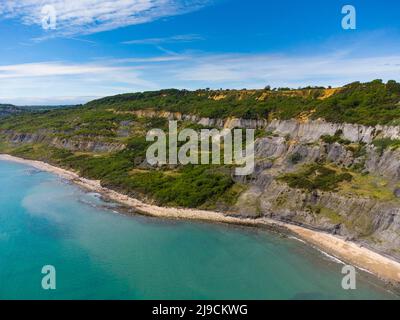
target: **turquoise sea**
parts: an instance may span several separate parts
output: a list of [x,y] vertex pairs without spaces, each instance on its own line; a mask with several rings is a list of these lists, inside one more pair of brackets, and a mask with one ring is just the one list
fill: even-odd
[[[297,240],[288,238],[275,233],[254,229],[212,224],[165,220],[119,214],[117,206],[103,201],[95,194],[86,192],[49,173],[41,172],[23,165],[0,161],[0,299],[398,299],[399,297],[387,290],[384,284],[373,277],[360,271],[357,277],[357,290],[346,291],[341,288],[341,265],[320,252]],[[56,269],[56,290],[44,291],[41,286],[42,275],[41,270],[44,265],[53,265]]]

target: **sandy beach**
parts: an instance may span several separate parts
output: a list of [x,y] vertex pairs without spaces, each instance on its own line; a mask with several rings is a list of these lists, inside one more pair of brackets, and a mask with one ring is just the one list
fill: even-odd
[[302,227],[280,222],[265,218],[253,219],[238,218],[225,215],[217,212],[179,208],[161,207],[151,205],[119,193],[101,186],[100,181],[89,180],[81,177],[76,173],[53,166],[43,162],[23,159],[3,154],[0,157],[0,161],[9,161],[28,165],[40,170],[50,172],[77,184],[87,190],[99,193],[108,199],[133,208],[140,213],[154,217],[205,221],[254,226],[264,226],[276,228],[283,230],[289,231],[297,237],[318,248],[343,261],[361,269],[367,270],[380,278],[398,286],[400,285],[400,263],[390,259],[377,253],[341,238],[325,233],[307,229]]

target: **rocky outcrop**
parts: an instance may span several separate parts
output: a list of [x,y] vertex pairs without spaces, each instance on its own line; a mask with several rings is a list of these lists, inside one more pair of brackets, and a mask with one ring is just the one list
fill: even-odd
[[231,118],[223,119],[200,117],[196,115],[187,115],[177,112],[160,111],[148,109],[148,110],[125,111],[121,111],[109,110],[115,112],[119,114],[132,114],[144,118],[164,118],[170,120],[184,121],[188,121],[193,122],[206,127],[225,128],[231,129],[236,128],[252,128],[250,129],[264,128],[268,125],[268,121],[264,119],[258,120],[249,119]]
[[2,133],[10,143],[15,145],[22,144],[33,144],[37,143],[44,144],[58,148],[66,149],[71,151],[94,152],[114,152],[122,150],[125,148],[125,145],[123,144],[92,139],[88,139],[87,137],[83,137],[80,139],[76,137],[73,139],[62,138],[54,135],[50,132],[45,131],[37,133],[16,133],[12,131],[7,131]]
[[[349,124],[337,124],[319,120],[306,121],[292,120],[254,120],[233,118],[223,119],[214,119],[176,113],[145,110],[119,112],[112,110],[118,113],[130,113],[138,117],[151,118],[160,117],[170,120],[183,120],[193,122],[207,127],[226,128],[248,128],[264,130],[264,136],[255,142],[255,172],[250,176],[233,178],[239,183],[246,185],[245,191],[239,196],[235,205],[230,208],[223,207],[228,214],[246,217],[257,217],[264,216],[287,222],[295,223],[348,237],[380,252],[400,259],[400,149],[378,150],[371,142],[378,138],[400,139],[400,127],[381,126],[371,127]],[[374,196],[374,192],[364,193],[353,190],[346,192],[308,191],[291,188],[277,178],[282,175],[300,170],[303,166],[312,163],[327,163],[338,168],[343,168],[355,171],[361,177],[376,177],[380,182],[371,188],[378,193],[385,187],[385,197]],[[25,134],[8,131],[0,133],[12,144],[40,143],[75,151],[104,152],[114,152],[126,148],[123,144],[99,138],[82,137],[64,138],[51,132],[39,132],[32,134]],[[128,137],[133,124],[129,122],[122,122],[116,134],[120,137]],[[320,138],[327,135],[338,135],[348,143],[325,143]]]
[[207,127],[226,128],[230,129],[234,128],[263,129],[279,133],[283,136],[288,135],[303,142],[314,142],[324,135],[333,135],[338,132],[342,132],[343,138],[355,142],[360,142],[371,143],[374,138],[378,137],[394,139],[400,139],[400,126],[386,126],[378,125],[374,127],[354,124],[349,124],[331,123],[321,119],[317,120],[300,121],[295,119],[291,120],[275,120],[269,121],[266,119],[252,119],[230,118],[224,119],[206,118],[193,115],[185,115],[178,112],[172,112],[152,110],[143,110],[120,112],[117,113],[128,113],[133,114],[139,117],[158,117],[165,118],[169,120],[184,120],[193,122]]
[[394,150],[389,149],[384,151],[382,155],[379,154],[373,146],[368,146],[366,159],[365,168],[368,172],[386,177],[387,178],[394,181],[400,181],[400,149]]
[[283,135],[287,134],[303,142],[312,142],[317,140],[324,135],[333,135],[338,132],[342,133],[343,138],[353,142],[358,142],[371,143],[374,138],[378,137],[396,139],[400,139],[400,126],[380,126],[370,127],[353,124],[346,124],[330,123],[323,120],[318,120],[302,122],[295,120],[289,120],[283,121],[279,120],[275,120],[267,125],[267,130],[275,131]]
[[258,201],[258,210],[259,214],[278,220],[292,222],[347,237],[357,241],[362,242],[375,250],[400,258],[400,207],[399,202],[383,202],[369,198],[345,196],[337,193],[316,191],[312,193],[308,193],[301,190],[291,189],[286,185],[273,180],[269,185],[263,188]]
[[[360,145],[365,151],[361,153],[354,152],[349,146],[336,143],[327,144],[321,141],[300,140],[298,127],[294,126],[292,131],[274,131],[274,136],[258,139],[255,146],[256,152],[256,164],[254,174],[250,177],[237,177],[237,182],[249,184],[247,190],[241,194],[233,210],[235,215],[247,217],[257,217],[264,216],[278,220],[298,224],[351,238],[377,251],[400,259],[400,198],[400,161],[400,150],[385,150],[382,155],[373,145]],[[371,186],[379,192],[382,187],[393,193],[393,199],[386,199],[354,193],[335,192],[309,191],[292,188],[276,179],[283,174],[298,171],[303,165],[317,162],[322,163],[329,163],[340,168],[352,168],[356,166],[360,176],[367,174],[385,181],[385,185]],[[284,137],[290,132],[291,139]],[[313,133],[303,133],[310,137]]]
[[17,107],[13,105],[5,104],[0,104],[0,118],[6,117],[11,115],[23,113],[23,112],[27,112],[27,110],[23,110],[22,108]]
[[55,147],[69,149],[67,150],[74,151],[94,152],[96,153],[115,152],[123,150],[126,146],[123,144],[109,142],[83,139],[81,140],[76,140],[57,138],[51,139],[51,145]]

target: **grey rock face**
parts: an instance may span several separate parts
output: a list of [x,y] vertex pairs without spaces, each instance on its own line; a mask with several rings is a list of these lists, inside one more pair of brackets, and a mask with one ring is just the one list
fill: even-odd
[[[241,206],[240,200],[247,199],[246,205],[249,205],[249,197],[257,206],[258,214],[282,221],[294,223],[351,238],[362,241],[371,248],[400,259],[400,208],[399,202],[383,202],[373,199],[346,196],[331,192],[317,192],[307,193],[300,190],[292,189],[282,183],[272,180],[270,184],[264,187],[260,195],[252,191],[243,193],[236,206]],[[246,211],[250,211],[247,206]]]
[[99,153],[104,152],[114,152],[123,150],[125,147],[125,145],[116,143],[112,143],[100,141],[86,140],[74,140],[54,138],[50,142],[51,145],[60,148],[64,148],[68,150],[74,151],[97,152]]
[[303,123],[295,120],[289,120],[283,121],[279,120],[275,120],[268,124],[267,129],[281,133],[282,135],[289,134],[293,137],[297,137],[300,141],[309,142],[314,142],[324,135],[333,135],[339,131],[343,132],[343,138],[355,142],[360,142],[371,143],[374,138],[378,135],[384,138],[400,139],[400,126],[382,126],[370,127],[353,124],[342,124],[330,123],[323,120],[316,120]]
[[98,152],[113,152],[123,150],[126,146],[122,144],[108,142],[84,139],[78,140],[64,139],[57,137],[52,137],[49,133],[21,134],[12,132],[8,132],[7,135],[9,141],[13,144],[21,144],[40,143],[49,145],[54,147],[67,149],[73,151]]
[[[300,124],[294,121],[271,122],[266,129],[273,132],[275,136],[258,139],[255,145],[255,153],[258,163],[264,159],[268,159],[272,165],[264,167],[256,165],[256,170],[249,189],[241,195],[234,209],[237,215],[249,216],[249,212],[256,216],[264,216],[282,221],[294,223],[336,234],[358,241],[372,249],[400,259],[400,201],[393,200],[385,201],[366,196],[318,191],[308,192],[301,190],[292,189],[276,178],[283,174],[296,171],[300,169],[302,165],[318,162],[329,162],[339,167],[350,168],[356,165],[361,172],[367,172],[373,176],[385,179],[390,186],[398,186],[400,182],[400,150],[385,150],[381,155],[370,142],[378,130],[374,128],[368,128],[350,125],[319,123]],[[360,141],[366,143],[362,152],[357,154],[348,146],[337,143],[328,144],[319,140],[322,135],[330,134],[334,135],[339,130],[343,130],[343,138],[356,142]],[[388,136],[394,139],[398,137],[398,129],[381,127],[384,131],[379,137]],[[294,164],[291,160],[294,154],[298,154],[299,164]],[[400,188],[396,188],[393,194],[400,199]],[[378,193],[381,186],[375,185]]]
[[128,112],[140,117],[162,117],[171,120],[184,120],[194,122],[207,127],[226,128],[230,129],[234,128],[261,129],[278,133],[283,137],[288,135],[302,142],[309,143],[317,141],[324,135],[335,135],[338,131],[342,132],[343,138],[353,142],[359,142],[370,143],[378,136],[381,138],[400,139],[400,126],[388,126],[378,125],[374,127],[354,124],[343,123],[331,123],[321,119],[302,122],[295,120],[273,120],[269,122],[265,119],[244,119],[231,117],[226,119],[205,118],[194,115],[185,115],[178,112],[171,112],[151,110],[139,110]]
[[[400,127],[381,126],[371,127],[349,124],[335,124],[319,120],[304,122],[293,120],[280,121],[252,120],[231,118],[227,119],[213,119],[176,113],[146,110],[131,112],[140,117],[164,117],[170,120],[185,120],[197,123],[207,127],[224,128],[256,128],[264,130],[269,136],[258,139],[255,143],[255,170],[252,176],[244,177],[233,177],[236,181],[247,185],[247,190],[240,195],[236,204],[231,208],[226,208],[227,213],[239,216],[254,217],[264,216],[280,220],[304,225],[347,237],[360,242],[376,250],[400,259],[400,150],[387,149],[381,153],[370,143],[377,138],[400,139]],[[283,174],[298,171],[302,166],[316,162],[327,163],[344,168],[353,168],[385,181],[392,197],[388,200],[381,200],[377,197],[354,193],[349,194],[317,191],[308,192],[291,188],[277,178]],[[13,144],[34,143],[46,143],[50,145],[75,151],[108,152],[123,150],[126,145],[104,141],[63,139],[52,136],[50,132],[40,132],[33,134],[23,134],[12,132],[2,132]],[[326,144],[319,139],[324,135],[333,135],[342,131],[342,138],[351,141],[357,146],[362,146],[362,152],[357,152],[349,146],[338,143]],[[129,123],[121,123],[120,135],[124,136],[128,133]],[[144,168],[151,166],[141,159],[135,159]],[[377,184],[375,189],[379,194],[381,186]]]

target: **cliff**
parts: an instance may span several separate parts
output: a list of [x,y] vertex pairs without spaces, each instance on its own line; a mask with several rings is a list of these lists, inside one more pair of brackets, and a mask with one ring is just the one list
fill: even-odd
[[16,114],[23,112],[24,111],[20,108],[13,105],[5,104],[0,104],[0,118],[6,117],[11,115]]
[[[327,90],[296,90],[292,92],[240,91],[228,91],[222,92],[165,90],[160,92],[140,93],[104,98],[76,108],[17,115],[0,120],[0,152],[43,161],[78,172],[85,177],[101,181],[102,185],[142,200],[164,206],[184,207],[217,210],[236,217],[266,217],[344,236],[389,256],[400,259],[400,137],[399,114],[400,84],[376,82],[366,84],[353,84],[326,94]],[[234,176],[232,166],[181,166],[177,165],[153,166],[147,163],[145,156],[149,143],[145,141],[145,134],[152,128],[168,129],[168,120],[179,120],[179,130],[186,128],[243,128],[256,129],[255,156],[255,173],[246,177]],[[357,110],[368,116],[354,115]]]
[[[236,215],[253,217],[264,216],[283,221],[290,222],[348,237],[380,252],[400,258],[400,150],[387,149],[381,152],[372,144],[345,146],[339,143],[326,143],[318,139],[311,140],[311,136],[318,136],[319,124],[306,124],[308,135],[300,136],[298,128],[305,125],[292,126],[292,121],[288,127],[294,128],[293,131],[283,130],[286,139],[275,132],[276,136],[259,139],[256,143],[256,170],[253,176],[239,180],[249,187],[242,193],[234,207]],[[301,184],[291,187],[279,178],[288,174],[294,174],[298,178],[302,178],[300,173],[304,173],[303,168],[316,163],[321,163],[335,171],[334,177],[343,172],[349,172],[353,180],[339,182],[333,190],[304,189]],[[391,127],[388,132],[393,132]]]

